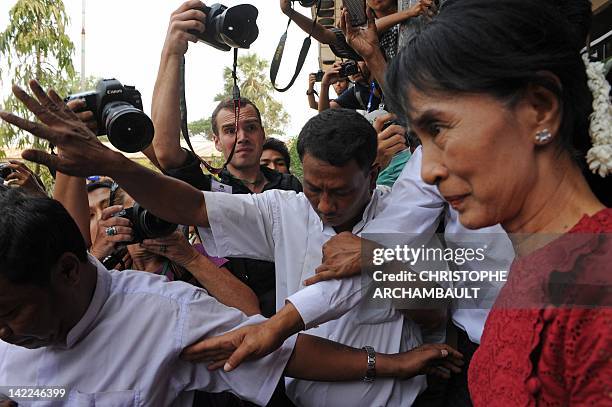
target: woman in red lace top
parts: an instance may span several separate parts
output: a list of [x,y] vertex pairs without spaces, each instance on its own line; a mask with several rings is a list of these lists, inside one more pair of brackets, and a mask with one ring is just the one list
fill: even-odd
[[[512,237],[517,255],[508,280],[486,322],[481,344],[472,360],[468,374],[470,395],[475,406],[523,406],[612,405],[612,316],[610,282],[612,278],[612,217],[611,202],[612,140],[609,101],[605,93],[594,100],[589,89],[584,62],[580,55],[589,30],[591,3],[585,0],[546,1],[520,0],[448,0],[438,17],[390,64],[386,88],[400,90],[395,94],[386,94],[391,104],[408,118],[411,128],[423,143],[422,177],[427,183],[436,184],[465,226],[475,229],[500,223]],[[584,157],[592,146],[589,129],[593,105],[598,113],[593,119],[600,124],[593,137],[601,145],[589,153],[592,174]]]

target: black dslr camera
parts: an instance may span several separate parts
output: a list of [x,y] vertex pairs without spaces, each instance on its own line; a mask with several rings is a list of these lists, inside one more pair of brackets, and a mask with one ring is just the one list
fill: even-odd
[[354,61],[347,61],[342,63],[341,62],[340,68],[338,73],[339,77],[344,78],[357,74],[359,72],[359,68],[356,62]]
[[324,75],[324,71],[320,70],[315,73],[313,73],[311,74],[315,76],[315,82],[321,82]]
[[179,225],[168,222],[157,217],[136,203],[133,207],[124,209],[114,215],[114,217],[121,217],[127,219],[131,222],[133,231],[133,240],[130,242],[123,242],[127,244],[141,243],[144,239],[154,239],[167,236],[174,232]]
[[142,101],[140,92],[133,86],[123,86],[117,79],[100,79],[95,90],[71,95],[66,98],[66,102],[76,99],[84,99],[86,104],[85,110],[91,110],[94,114],[97,121],[98,136],[106,134],[112,145],[121,151],[131,153],[141,151],[152,143],[154,132],[153,122],[143,111]]
[[220,4],[214,4],[209,7],[205,6],[202,10],[206,15],[205,28],[204,34],[191,30],[201,41],[217,49],[224,51],[228,51],[232,48],[244,48],[248,49],[253,42],[257,39],[259,32],[256,22],[258,14],[258,10],[255,6],[248,4],[237,5],[229,8]]

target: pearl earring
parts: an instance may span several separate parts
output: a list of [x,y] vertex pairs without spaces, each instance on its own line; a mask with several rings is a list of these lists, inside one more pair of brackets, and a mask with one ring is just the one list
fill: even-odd
[[549,142],[552,138],[552,135],[550,131],[551,130],[545,129],[542,130],[537,132],[535,138],[536,142],[539,144],[545,144]]

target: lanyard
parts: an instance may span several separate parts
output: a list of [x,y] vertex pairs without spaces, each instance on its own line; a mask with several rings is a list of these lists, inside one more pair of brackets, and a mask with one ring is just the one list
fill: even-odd
[[376,87],[375,83],[373,80],[370,85],[370,91],[369,98],[367,106],[367,113],[371,112],[371,109],[373,101],[374,94]]

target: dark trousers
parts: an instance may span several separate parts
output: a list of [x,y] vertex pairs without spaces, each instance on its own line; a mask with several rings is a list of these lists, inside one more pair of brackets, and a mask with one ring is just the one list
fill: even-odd
[[447,343],[455,348],[464,355],[464,360],[465,364],[462,369],[461,373],[455,374],[451,374],[451,379],[443,379],[433,376],[427,376],[428,387],[422,394],[417,397],[413,406],[418,407],[472,407],[472,403],[469,394],[467,383],[467,374],[470,362],[472,357],[479,345],[475,343],[471,342],[466,332],[450,323],[447,332]]

